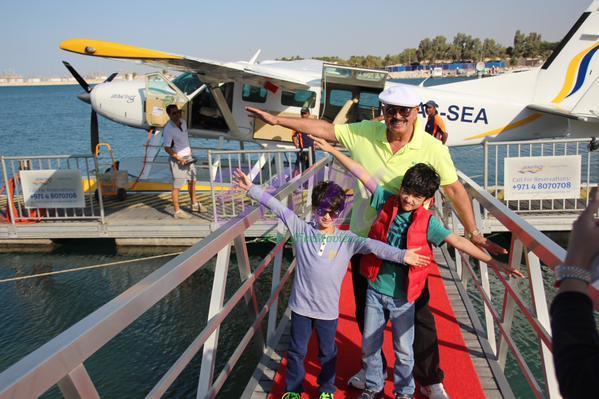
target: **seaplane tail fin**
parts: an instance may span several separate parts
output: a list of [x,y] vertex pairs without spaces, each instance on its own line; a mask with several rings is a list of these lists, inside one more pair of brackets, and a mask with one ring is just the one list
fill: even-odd
[[572,119],[584,120],[584,118],[595,119],[599,116],[599,84],[597,78],[599,74],[599,0],[592,2],[588,8],[579,18],[538,72],[532,103],[528,107],[540,111],[568,117]]

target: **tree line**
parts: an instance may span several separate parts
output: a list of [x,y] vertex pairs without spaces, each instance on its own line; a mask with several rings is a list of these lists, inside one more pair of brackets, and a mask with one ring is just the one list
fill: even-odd
[[[346,59],[335,56],[320,56],[311,58],[352,66],[372,68],[381,68],[391,65],[435,64],[440,63],[491,61],[506,61],[511,65],[519,65],[526,59],[546,59],[560,42],[552,42],[544,41],[540,33],[532,32],[527,35],[518,30],[515,33],[512,46],[504,46],[493,39],[487,38],[483,40],[464,33],[457,33],[451,42],[444,36],[439,35],[433,38],[426,38],[421,40],[417,48],[407,48],[397,54],[389,54],[383,57],[371,55],[361,56],[352,56]],[[298,55],[296,56],[278,58],[287,61],[304,59]]]

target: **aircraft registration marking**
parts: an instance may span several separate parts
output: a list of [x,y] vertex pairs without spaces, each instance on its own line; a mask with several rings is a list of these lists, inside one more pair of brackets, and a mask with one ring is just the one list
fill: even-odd
[[[457,121],[467,123],[483,123],[487,125],[489,124],[486,108],[478,108],[470,106],[462,106],[453,104],[448,106],[447,112],[439,110],[439,114],[443,117],[446,117],[450,121]],[[421,104],[420,109],[420,113],[425,119],[427,116],[425,110],[425,105]]]

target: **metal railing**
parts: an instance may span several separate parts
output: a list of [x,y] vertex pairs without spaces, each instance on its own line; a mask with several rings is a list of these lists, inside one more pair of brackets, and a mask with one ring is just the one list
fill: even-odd
[[[99,398],[98,392],[84,364],[94,354],[166,296],[182,284],[194,273],[206,268],[209,261],[216,255],[216,265],[213,278],[207,324],[147,395],[148,398],[158,398],[166,391],[199,351],[203,350],[197,393],[197,398],[212,398],[217,395],[243,353],[254,338],[261,348],[270,344],[277,329],[277,303],[280,294],[290,279],[295,269],[295,259],[283,274],[282,267],[283,248],[289,237],[280,221],[277,227],[278,240],[275,246],[256,268],[251,267],[244,233],[261,218],[261,208],[253,207],[226,223],[201,241],[59,335],[0,374],[0,399],[27,397],[38,397],[57,384],[65,398]],[[218,376],[214,378],[219,333],[221,325],[234,308],[243,300],[252,316],[252,324]],[[322,159],[302,174],[274,192],[275,197],[286,202],[297,189],[315,177],[327,175],[326,159]],[[232,243],[235,248],[241,284],[228,300],[224,301]],[[271,263],[273,267],[270,296],[262,307],[258,308],[255,290],[257,282]],[[268,321],[265,336],[260,328],[265,317]]]
[[[599,156],[588,150],[589,139],[553,139],[549,140],[514,141],[510,142],[484,142],[484,188],[493,194],[495,198],[499,198],[511,209],[517,212],[538,213],[573,212],[581,212],[589,202],[589,192],[592,187],[596,187],[599,181]],[[566,155],[581,155],[581,173],[580,180],[582,195],[579,197],[555,199],[504,200],[503,196],[505,183],[503,162],[506,158],[521,157],[554,156],[563,156]]]
[[[465,175],[459,171],[459,177],[469,193],[472,200],[476,221],[481,230],[482,213],[486,210],[507,228],[511,233],[511,240],[508,265],[519,270],[522,266],[528,270],[528,286],[524,289],[518,284],[519,280],[513,277],[506,278],[496,270],[492,279],[487,264],[479,262],[478,272],[473,265],[474,261],[458,250],[455,257],[455,269],[451,271],[457,283],[461,283],[463,299],[467,299],[467,292],[472,293],[484,306],[484,330],[488,344],[485,351],[488,358],[501,368],[495,372],[503,376],[509,350],[536,398],[546,397],[555,398],[560,397],[554,370],[549,313],[541,263],[552,269],[560,264],[565,257],[566,251],[511,210]],[[543,377],[535,376],[528,362],[512,335],[512,329],[517,311],[533,332],[535,341],[539,346],[543,373]],[[459,224],[459,220],[449,201],[445,201],[443,209],[437,210],[447,223],[455,226]],[[438,194],[437,203],[442,204],[441,194]],[[468,291],[469,283],[475,287]],[[495,303],[500,303],[500,309],[496,308]]]
[[[101,184],[98,184],[98,161],[93,155],[57,155],[53,156],[0,157],[8,211],[8,215],[12,224],[52,220],[92,219],[104,221],[104,212],[102,200],[102,191]],[[20,171],[26,171],[46,170],[76,170],[80,172],[84,189],[84,207],[71,208],[63,207],[39,208],[26,206],[20,175]],[[97,198],[92,189],[95,185],[98,192]]]
[[[301,151],[307,153],[309,167],[313,164],[312,151],[306,149],[302,150],[296,149],[292,150],[286,149],[266,149],[262,150],[208,150],[208,160],[210,179],[211,193],[214,222],[236,216],[245,211],[246,207],[254,202],[244,196],[231,190],[233,186],[233,173],[238,167],[250,176],[255,184],[279,187],[285,184],[292,178],[304,172],[302,162],[295,166],[294,161]],[[309,198],[301,193],[304,187],[300,186],[298,190],[299,196],[293,196],[294,206],[309,206]],[[312,185],[312,178],[306,183],[306,190],[311,193]]]

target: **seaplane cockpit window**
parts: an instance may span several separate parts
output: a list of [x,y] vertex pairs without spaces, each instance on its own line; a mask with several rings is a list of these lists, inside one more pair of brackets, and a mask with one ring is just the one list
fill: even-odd
[[315,105],[316,93],[312,91],[303,90],[299,90],[294,92],[283,91],[281,97],[281,104],[287,106],[300,107],[304,107],[313,108]]
[[267,99],[267,90],[263,88],[249,85],[245,83],[242,90],[242,100],[247,102],[260,103],[265,103]]
[[187,72],[181,74],[175,78],[172,82],[180,90],[187,95],[189,95],[199,88],[203,84],[200,80],[197,74],[191,72]]

